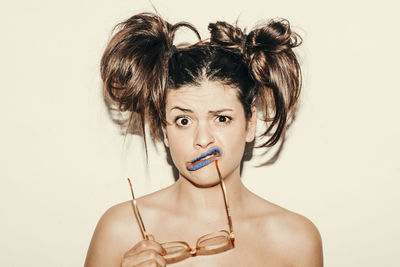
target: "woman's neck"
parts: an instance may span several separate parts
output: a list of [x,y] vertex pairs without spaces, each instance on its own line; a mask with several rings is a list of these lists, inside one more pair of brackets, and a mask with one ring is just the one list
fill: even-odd
[[[219,218],[226,215],[225,211],[225,207],[222,189],[220,184],[211,187],[203,188],[197,187],[185,178],[184,177],[180,177],[173,187],[174,193],[171,202],[175,204],[176,209],[185,214],[190,214],[190,216],[194,216],[200,218]],[[248,191],[241,182],[240,175],[236,174],[225,178],[224,181],[226,188],[228,203],[231,210],[235,209],[242,208],[243,204],[243,199]]]

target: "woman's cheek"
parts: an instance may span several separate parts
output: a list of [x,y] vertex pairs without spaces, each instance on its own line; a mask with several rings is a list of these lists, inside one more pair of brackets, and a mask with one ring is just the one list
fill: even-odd
[[[181,160],[185,161],[184,156],[191,149],[190,144],[190,135],[188,135],[188,131],[176,129],[171,129],[168,133],[169,148],[172,156],[174,160]],[[177,163],[179,162],[174,162]]]
[[243,154],[245,145],[245,136],[243,132],[239,129],[233,131],[229,131],[223,138],[224,145],[229,152],[230,153],[234,154],[236,155],[231,155],[232,157],[239,156],[239,154]]

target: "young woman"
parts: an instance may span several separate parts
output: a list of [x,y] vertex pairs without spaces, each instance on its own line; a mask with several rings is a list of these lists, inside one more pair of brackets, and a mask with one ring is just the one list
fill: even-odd
[[[92,239],[85,263],[85,267],[116,266],[164,266],[169,263],[178,266],[296,266],[312,267],[322,266],[322,249],[320,236],[314,225],[307,219],[258,197],[244,186],[240,178],[240,167],[246,144],[254,141],[257,113],[262,115],[267,130],[259,137],[264,141],[261,146],[271,147],[281,140],[292,118],[300,91],[301,79],[299,64],[292,49],[300,44],[300,37],[291,31],[289,24],[286,20],[273,20],[245,34],[238,28],[224,22],[210,23],[211,38],[202,42],[196,29],[188,23],[170,24],[155,14],[143,13],[134,16],[122,23],[106,49],[101,62],[101,73],[107,98],[121,110],[130,112],[129,127],[140,129],[144,137],[145,124],[148,124],[152,138],[163,141],[179,174],[178,180],[171,186],[136,200],[123,203],[110,208],[100,219]],[[199,42],[193,45],[173,46],[174,34],[181,27],[189,27],[199,38]]]

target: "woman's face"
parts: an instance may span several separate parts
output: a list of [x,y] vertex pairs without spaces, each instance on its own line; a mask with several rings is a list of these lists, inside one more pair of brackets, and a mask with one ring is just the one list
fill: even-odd
[[180,174],[180,178],[185,178],[195,185],[201,187],[215,186],[219,181],[214,162],[207,165],[204,157],[201,165],[197,164],[197,170],[188,170],[189,164],[214,148],[219,148],[221,155],[217,157],[221,173],[224,178],[240,176],[240,163],[243,155],[246,142],[251,142],[254,138],[256,117],[254,108],[252,116],[247,122],[243,107],[237,96],[237,88],[227,86],[217,82],[207,82],[195,86],[187,85],[175,90],[171,89],[167,92],[166,111],[167,126],[163,129],[165,145],[169,148],[172,159]]

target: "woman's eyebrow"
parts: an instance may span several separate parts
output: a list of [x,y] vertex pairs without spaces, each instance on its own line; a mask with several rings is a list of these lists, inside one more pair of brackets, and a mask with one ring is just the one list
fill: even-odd
[[193,111],[189,109],[184,108],[177,106],[175,106],[171,108],[170,111],[174,110],[175,109],[179,110],[183,112],[189,113],[193,113]]
[[[225,108],[226,109],[212,110],[208,111],[208,113],[214,115],[224,112],[229,111],[233,111],[233,109]],[[190,109],[188,109],[177,106],[175,106],[170,109],[171,111],[175,109],[179,110],[183,112],[190,113],[195,113]]]
[[227,109],[212,110],[207,112],[210,114],[215,115],[216,115],[223,112],[229,111],[233,111],[233,109],[225,108]]

